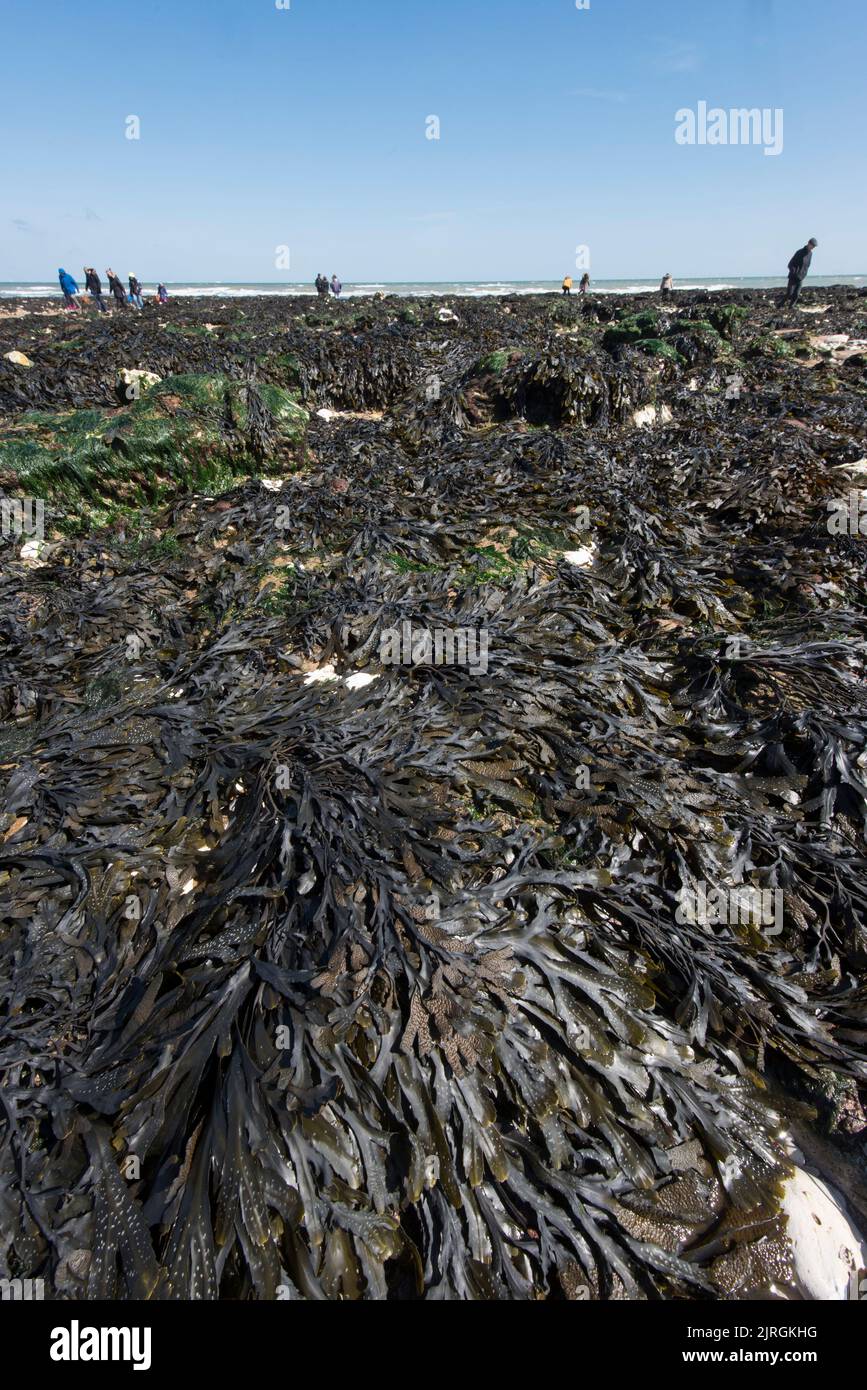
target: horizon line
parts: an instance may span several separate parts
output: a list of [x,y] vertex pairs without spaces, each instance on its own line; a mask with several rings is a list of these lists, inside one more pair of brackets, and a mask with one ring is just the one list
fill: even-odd
[[[406,284],[461,284],[470,285],[529,284],[539,279],[559,284],[564,276],[540,276],[520,279],[516,278],[484,281],[479,278],[463,280],[455,278],[442,280],[422,279],[406,279],[380,282],[344,280],[342,285],[369,285],[375,288]],[[249,285],[253,284],[262,285],[287,286],[299,284],[315,284],[314,280],[305,279],[282,281],[230,280],[216,277],[201,282],[186,277],[161,282],[167,284],[212,285],[224,284],[228,286]],[[726,278],[739,280],[786,279],[786,275],[780,271],[748,276],[721,273],[674,276],[674,280],[695,279],[721,279]],[[611,283],[628,280],[651,279],[661,279],[657,272],[647,274],[635,274],[618,276],[598,277],[590,283]],[[826,272],[809,277],[812,281],[840,276],[847,278],[867,278],[867,270],[859,272]],[[0,281],[0,285],[41,285],[46,277],[29,279],[19,278],[7,281]]]

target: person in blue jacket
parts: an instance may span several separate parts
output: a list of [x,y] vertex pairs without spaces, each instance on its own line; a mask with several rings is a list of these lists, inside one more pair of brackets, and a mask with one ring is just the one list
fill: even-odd
[[335,272],[331,279],[330,286],[332,294],[336,297],[339,297],[342,291],[342,285]]
[[74,297],[79,293],[78,285],[72,276],[65,269],[61,268],[58,271],[59,283],[64,296],[65,308],[74,310],[79,307]]

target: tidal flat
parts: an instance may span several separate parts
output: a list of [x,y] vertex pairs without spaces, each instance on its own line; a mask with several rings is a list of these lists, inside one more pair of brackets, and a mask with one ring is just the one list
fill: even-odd
[[[842,1298],[864,1264],[867,1114],[867,290],[810,288],[791,312],[773,291],[677,292],[671,296],[183,300],[103,315],[58,312],[55,300],[6,302],[0,328],[0,1278],[44,1280],[52,1298],[476,1300]],[[828,1200],[836,1255],[810,1248],[811,1203]]]

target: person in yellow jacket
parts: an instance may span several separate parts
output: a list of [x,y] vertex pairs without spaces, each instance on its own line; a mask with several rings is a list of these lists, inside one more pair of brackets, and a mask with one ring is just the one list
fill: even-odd
[[573,281],[571,276],[567,275],[564,279],[562,285],[562,291],[564,295],[571,295]]

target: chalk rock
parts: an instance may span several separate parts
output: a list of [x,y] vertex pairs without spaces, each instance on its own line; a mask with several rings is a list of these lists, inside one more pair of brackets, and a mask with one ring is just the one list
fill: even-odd
[[40,557],[45,548],[45,541],[38,539],[31,539],[22,545],[19,554],[21,561],[31,568],[45,567],[46,561]]
[[592,565],[596,555],[596,545],[591,543],[590,545],[581,548],[575,551],[563,552],[563,559],[568,563],[574,566],[583,568]]
[[379,679],[379,675],[367,672],[358,672],[346,677],[344,683],[349,690],[361,689]]
[[845,477],[867,477],[867,457],[848,463],[836,466],[834,471],[842,473]]
[[339,679],[333,665],[327,665],[310,672],[305,678],[303,684],[307,686],[318,683],[323,683],[333,681]]
[[782,1209],[786,1219],[786,1233],[791,1246],[796,1271],[808,1299],[819,1301],[843,1301],[849,1298],[853,1280],[867,1264],[867,1246],[844,1210],[841,1199],[820,1179],[801,1169],[797,1169],[783,1186]]
[[23,353],[16,350],[5,353],[5,360],[22,367],[29,368],[35,364]]
[[658,407],[649,404],[633,413],[633,421],[635,425],[642,428],[655,425],[668,423],[673,417],[672,412],[668,406],[664,405]]
[[834,352],[847,346],[851,340],[850,335],[846,333],[838,333],[834,334],[811,335],[809,339],[810,345],[821,351]]
[[153,372],[141,369],[121,368],[118,375],[117,394],[121,401],[126,402],[137,400],[147,391],[162,380],[160,376]]

